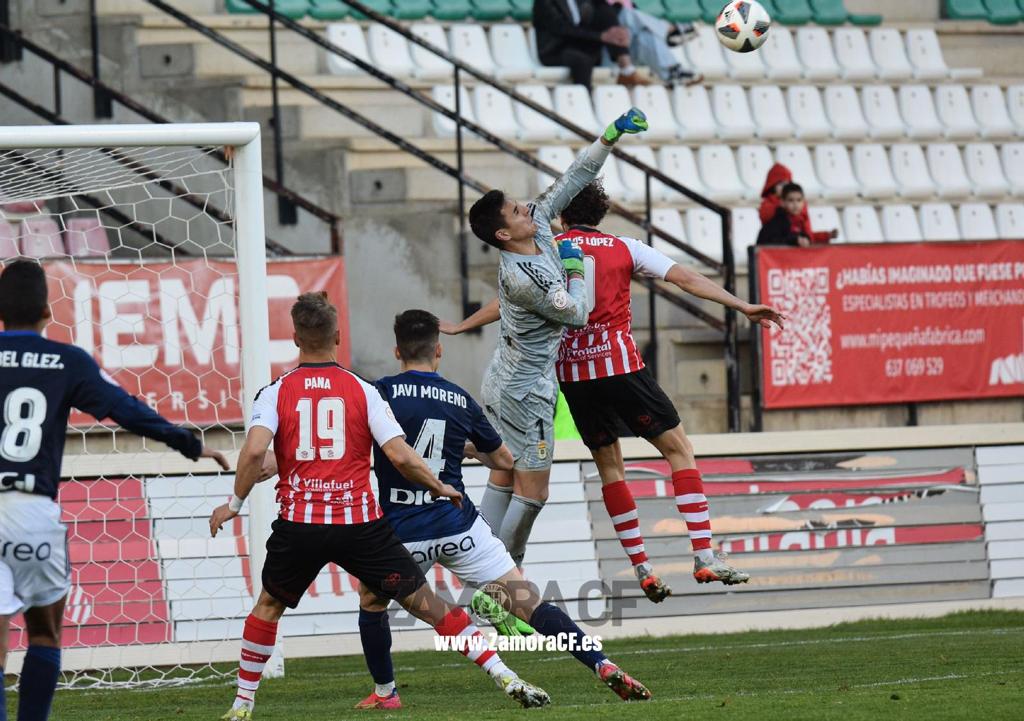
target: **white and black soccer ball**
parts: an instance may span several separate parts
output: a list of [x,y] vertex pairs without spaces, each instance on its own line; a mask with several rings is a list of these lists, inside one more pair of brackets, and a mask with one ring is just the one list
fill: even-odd
[[733,0],[723,8],[715,23],[716,35],[723,46],[732,51],[744,53],[756,50],[765,43],[771,24],[771,17],[761,4],[753,0]]

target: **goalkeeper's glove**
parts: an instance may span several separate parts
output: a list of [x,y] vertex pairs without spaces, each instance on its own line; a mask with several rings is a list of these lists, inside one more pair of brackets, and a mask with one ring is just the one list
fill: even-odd
[[649,126],[645,115],[641,110],[635,107],[631,107],[628,111],[615,120],[604,132],[603,137],[608,143],[614,143],[624,134],[636,134],[647,130]]
[[585,278],[582,250],[577,247],[569,240],[559,241],[558,250],[563,266],[567,275],[571,279],[574,275],[581,279]]

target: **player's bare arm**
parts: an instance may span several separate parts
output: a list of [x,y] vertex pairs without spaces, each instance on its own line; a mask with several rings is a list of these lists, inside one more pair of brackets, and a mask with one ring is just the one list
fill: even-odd
[[396,437],[381,445],[381,449],[395,468],[404,478],[427,488],[433,498],[449,498],[457,507],[461,507],[462,494],[448,484],[442,482],[434,476],[420,455],[401,437]]
[[257,425],[250,428],[244,445],[239,454],[232,500],[214,509],[209,521],[211,534],[214,538],[224,523],[237,516],[245,500],[259,481],[265,479],[264,469],[267,453],[274,436],[273,430]]
[[478,450],[472,442],[467,441],[465,445],[464,457],[475,460],[491,470],[508,471],[512,471],[514,464],[514,459],[512,454],[507,445],[503,443],[498,449],[489,453],[484,453]]
[[748,303],[735,296],[695,270],[676,264],[669,271],[664,279],[687,293],[705,299],[714,301],[743,314],[753,323],[769,329],[773,324],[781,330],[784,326],[785,316],[769,306]]
[[440,332],[447,335],[456,335],[476,329],[498,321],[500,317],[499,299],[496,298],[459,323],[455,324],[443,321],[440,322]]

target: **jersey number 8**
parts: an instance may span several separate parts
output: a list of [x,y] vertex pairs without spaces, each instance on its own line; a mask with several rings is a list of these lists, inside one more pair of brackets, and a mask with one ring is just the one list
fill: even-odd
[[319,399],[316,405],[316,435],[318,439],[327,443],[314,447],[313,442],[313,398],[300,398],[296,406],[299,417],[299,440],[295,455],[296,461],[313,461],[319,453],[319,458],[323,460],[339,460],[345,455],[345,403],[342,398],[329,397]]
[[47,404],[45,395],[34,387],[19,387],[8,393],[4,403],[4,427],[0,440],[0,456],[9,461],[16,462],[28,462],[36,456],[40,448],[42,440],[42,426],[46,418]]

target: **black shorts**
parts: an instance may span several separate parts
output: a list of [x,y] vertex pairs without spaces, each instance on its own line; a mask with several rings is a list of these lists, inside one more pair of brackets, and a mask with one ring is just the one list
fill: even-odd
[[272,523],[272,533],[267,542],[267,554],[262,573],[263,588],[272,596],[290,608],[295,608],[310,585],[327,563],[333,562],[362,582],[380,597],[396,599],[410,595],[426,582],[424,575],[386,520],[382,519],[359,524],[331,525],[297,523],[278,518]]
[[561,383],[561,388],[581,437],[588,448],[595,449],[613,444],[621,435],[626,435],[623,425],[634,435],[650,439],[674,428],[681,422],[673,404],[645,367],[636,372],[591,380]]

